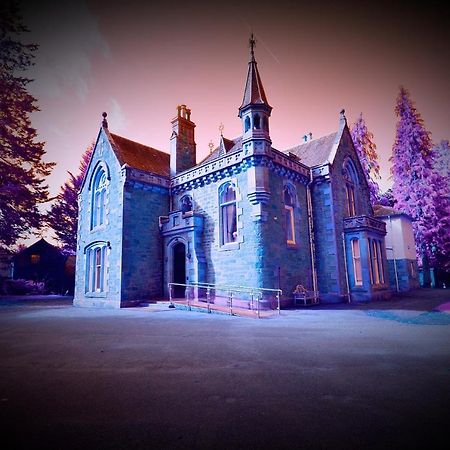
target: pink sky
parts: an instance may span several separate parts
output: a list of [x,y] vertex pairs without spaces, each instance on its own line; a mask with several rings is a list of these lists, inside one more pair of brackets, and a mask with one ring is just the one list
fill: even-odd
[[394,105],[400,84],[408,88],[435,142],[450,138],[450,74],[448,60],[449,31],[447,24],[448,12],[437,5],[421,11],[408,6],[373,3],[368,7],[362,2],[322,2],[317,6],[282,0],[274,2],[211,1],[206,3],[128,0],[124,2],[88,0],[84,1],[51,2],[41,1],[23,5],[25,22],[30,29],[29,40],[40,44],[30,90],[37,98],[42,111],[33,115],[33,122],[46,146],[48,160],[58,163],[48,181],[53,196],[67,177],[67,170],[76,172],[82,153],[98,133],[102,111],[107,111],[110,131],[167,152],[171,130],[170,122],[178,104],[185,103],[192,111],[192,119],[196,124],[197,160],[207,155],[210,140],[218,144],[220,123],[224,124],[224,135],[230,139],[241,134],[241,125],[237,115],[243,93],[248,61],[248,38],[251,30],[257,38],[256,57],[267,96],[272,107],[271,134],[274,148],[283,150],[298,144],[305,133],[312,132],[315,138],[337,130],[339,111],[344,107],[350,126],[362,112],[377,144],[383,179],[380,184],[384,190],[390,186],[388,161],[395,135]]

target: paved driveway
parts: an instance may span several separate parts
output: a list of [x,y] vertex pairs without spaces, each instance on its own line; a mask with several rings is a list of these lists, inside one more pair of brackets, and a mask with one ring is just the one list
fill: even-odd
[[161,303],[148,308],[113,311],[72,308],[69,299],[0,301],[0,422],[3,428],[2,439],[7,448],[89,449],[238,449],[417,449],[448,448],[448,425],[450,398],[450,314],[431,310],[450,300],[446,291],[434,291],[420,300],[403,297],[389,303],[370,306],[353,305],[284,311],[281,316],[262,320],[174,310]]

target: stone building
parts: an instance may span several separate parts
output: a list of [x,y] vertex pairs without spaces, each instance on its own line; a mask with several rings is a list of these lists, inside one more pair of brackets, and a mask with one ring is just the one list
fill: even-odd
[[191,111],[184,105],[179,106],[172,124],[169,154],[118,136],[109,130],[105,114],[79,197],[80,212],[78,232],[75,305],[121,307],[168,295],[168,282],[185,284],[204,283],[282,289],[285,304],[292,299],[295,287],[300,284],[309,290],[318,291],[322,302],[366,301],[390,296],[384,239],[385,223],[375,218],[369,200],[368,187],[348,129],[344,110],[340,115],[337,131],[320,139],[305,138],[305,142],[293,148],[281,151],[273,147],[270,135],[270,119],[272,108],[268,101],[257,66],[252,43],[242,104],[238,107],[243,133],[235,139],[221,138],[220,145],[200,163],[196,163],[195,125],[191,118]]
[[412,221],[411,217],[390,207],[378,205],[374,208],[376,217],[385,222],[387,234],[385,238],[388,266],[388,271],[391,289],[398,292],[419,288],[419,271],[416,258],[416,252]]

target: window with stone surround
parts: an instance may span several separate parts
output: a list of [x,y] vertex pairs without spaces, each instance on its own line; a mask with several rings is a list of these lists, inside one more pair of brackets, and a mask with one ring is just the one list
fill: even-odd
[[101,293],[105,292],[106,280],[106,269],[107,249],[108,247],[106,242],[98,242],[87,248],[86,253],[86,293]]
[[236,191],[236,187],[231,182],[227,182],[219,188],[219,210],[220,216],[219,220],[220,228],[220,244],[224,245],[236,242],[238,237],[237,226],[237,214]]
[[294,212],[295,202],[295,193],[294,188],[290,185],[285,185],[283,191],[284,210],[285,220],[286,242],[292,245],[296,244],[295,231],[295,216]]
[[107,190],[107,175],[105,169],[100,165],[94,173],[93,178],[92,188],[91,209],[91,229],[94,229],[99,226],[103,225],[105,221],[105,217]]
[[360,240],[356,238],[351,240],[352,259],[353,267],[353,272],[354,282],[355,286],[362,286],[363,282],[362,277],[361,254],[360,253]]

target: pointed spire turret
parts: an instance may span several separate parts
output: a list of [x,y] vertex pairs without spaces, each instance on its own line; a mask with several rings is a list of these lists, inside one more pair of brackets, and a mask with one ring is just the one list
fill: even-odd
[[254,49],[256,41],[252,32],[249,42],[250,46],[250,57],[247,76],[243,99],[242,103],[239,109],[239,117],[242,117],[242,110],[251,105],[265,105],[271,109],[270,105],[268,103],[259,72],[257,67],[257,63],[255,58]]

